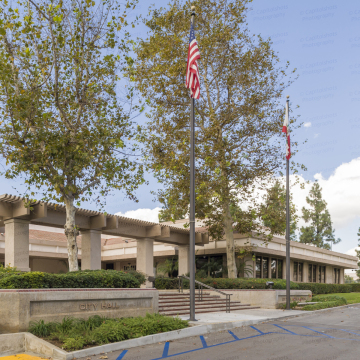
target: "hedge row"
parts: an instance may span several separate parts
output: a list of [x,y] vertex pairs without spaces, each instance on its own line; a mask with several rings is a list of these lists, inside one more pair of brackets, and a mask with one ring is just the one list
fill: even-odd
[[[266,279],[244,278],[231,279],[227,278],[205,278],[200,280],[201,282],[217,289],[266,289],[266,282],[270,281],[274,282],[273,289],[286,289],[286,280],[278,279]],[[320,294],[339,293],[360,292],[360,284],[335,284],[313,283],[300,283],[290,282],[290,288],[296,290],[311,290],[313,295]],[[164,277],[157,277],[155,280],[155,287],[158,289],[178,289],[179,280],[176,278],[173,279]],[[183,280],[183,285],[185,289],[189,289],[189,280]]]
[[107,270],[85,270],[60,274],[53,274],[41,272],[15,272],[1,273],[0,278],[0,289],[30,289],[53,288],[139,288],[141,284],[145,281],[145,276],[139,273],[135,274],[126,273],[121,271]]
[[344,298],[339,296],[333,296],[329,295],[331,296],[314,296],[312,300],[313,301],[318,302],[317,304],[307,305],[306,305],[301,309],[308,311],[318,310],[323,309],[329,308],[346,305],[348,301]]

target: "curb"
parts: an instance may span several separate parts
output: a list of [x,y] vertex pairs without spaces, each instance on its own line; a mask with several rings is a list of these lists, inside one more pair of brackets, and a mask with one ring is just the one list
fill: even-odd
[[[215,332],[230,330],[236,328],[279,320],[288,319],[310,315],[315,313],[337,309],[346,308],[356,305],[360,305],[359,303],[336,307],[305,312],[281,317],[276,317],[254,320],[227,322],[193,326],[183,329],[146,336],[139,338],[121,341],[122,342],[112,343],[72,352],[67,352],[29,333],[23,333],[20,335],[25,336],[25,345],[26,349],[44,356],[50,357],[55,360],[72,360],[78,358],[90,356],[110,352],[163,342],[182,339],[187,337],[203,335]],[[5,335],[0,335],[0,345],[2,336],[12,336],[16,334],[9,334]],[[5,353],[0,353],[1,356]]]
[[52,358],[58,360],[68,360],[111,352],[115,351],[128,349],[141,346],[154,344],[156,343],[182,339],[187,337],[203,335],[215,332],[229,330],[245,326],[253,325],[270,321],[301,316],[303,314],[289,315],[290,316],[268,318],[257,320],[252,320],[229,322],[192,326],[185,329],[178,330],[152,335],[150,335],[139,338],[127,340],[115,343],[107,344],[90,348],[71,352],[66,352],[59,348],[54,349]]

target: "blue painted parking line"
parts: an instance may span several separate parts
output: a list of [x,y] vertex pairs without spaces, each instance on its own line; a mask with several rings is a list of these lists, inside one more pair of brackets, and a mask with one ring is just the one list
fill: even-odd
[[292,334],[293,335],[299,335],[279,325],[275,324],[272,324],[275,326],[287,332],[288,333]]
[[[285,325],[281,326],[277,324],[268,324],[274,326],[286,332],[264,332],[260,330],[254,326],[249,327],[258,332],[258,334],[241,338],[237,337],[232,331],[228,331],[231,336],[232,336],[233,340],[228,341],[221,343],[212,345],[208,345],[205,340],[204,336],[198,336],[202,344],[202,347],[169,355],[170,346],[170,342],[166,342],[164,346],[163,352],[161,357],[155,358],[149,360],[160,360],[170,358],[176,356],[192,353],[198,351],[205,350],[210,348],[224,345],[244,340],[260,337],[271,334],[282,334],[284,335],[310,337],[327,339],[344,340],[360,341],[360,338],[356,339],[342,338],[338,337],[334,337],[325,333],[316,330],[313,328],[320,328],[328,330],[337,330],[347,332],[356,335],[360,337],[360,333],[355,333],[345,329],[337,329],[321,327],[316,327],[314,326],[310,327],[299,325]],[[285,328],[289,326],[299,328],[306,329],[320,335],[310,334],[300,334]],[[124,350],[119,356],[116,360],[120,360],[124,358],[124,357],[128,350]]]
[[332,336],[327,334],[313,329],[309,327],[303,326],[302,327],[304,328],[320,334],[329,338],[336,338]]
[[166,342],[164,346],[164,348],[162,358],[164,358],[168,357],[169,345],[171,344],[168,342]]
[[123,350],[119,356],[118,356],[116,360],[120,360],[124,358],[125,354],[129,351],[127,350]]
[[240,340],[233,332],[229,330],[228,332],[232,335],[235,340]]
[[203,348],[207,348],[208,346],[204,337],[202,336],[200,336],[200,339],[202,343],[203,347]]

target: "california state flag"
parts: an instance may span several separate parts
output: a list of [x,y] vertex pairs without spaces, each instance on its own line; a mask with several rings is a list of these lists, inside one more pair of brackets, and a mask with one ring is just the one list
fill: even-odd
[[286,134],[287,140],[286,155],[286,159],[289,160],[291,156],[290,143],[289,123],[289,107],[288,102],[287,100],[286,105],[285,118],[282,131],[283,132]]

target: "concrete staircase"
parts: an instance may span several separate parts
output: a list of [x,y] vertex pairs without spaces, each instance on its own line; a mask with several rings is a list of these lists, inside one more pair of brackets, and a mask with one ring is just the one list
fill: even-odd
[[[189,315],[190,301],[189,293],[167,292],[159,292],[159,313],[165,315]],[[196,291],[195,300],[195,313],[201,313],[226,311],[226,299],[221,297],[220,295],[211,295],[207,292],[203,292],[203,299],[201,302],[197,292]],[[237,310],[255,309],[260,307],[252,306],[249,304],[242,304],[238,301],[230,301],[230,312]]]

